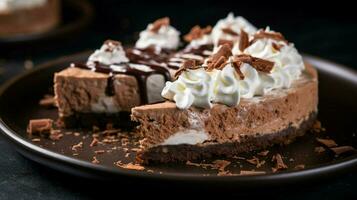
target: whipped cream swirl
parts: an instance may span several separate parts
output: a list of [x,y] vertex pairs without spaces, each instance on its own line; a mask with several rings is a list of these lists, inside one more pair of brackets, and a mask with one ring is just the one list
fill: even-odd
[[170,99],[175,101],[178,108],[183,109],[187,109],[192,105],[198,107],[202,107],[204,108],[212,106],[211,101],[213,80],[210,74],[206,72],[204,68],[201,68],[193,70],[188,70],[183,72],[176,81],[172,82],[167,82],[162,92],[162,96],[165,98]]
[[0,0],[0,11],[10,11],[20,9],[27,9],[35,7],[44,5],[47,1],[48,0]]
[[234,35],[225,33],[223,30],[224,28],[228,28],[235,32],[235,33],[240,34],[241,29],[242,29],[249,34],[253,34],[257,29],[249,22],[244,18],[240,16],[235,17],[233,13],[229,13],[227,17],[224,19],[219,20],[212,30],[212,38],[215,45],[217,45],[220,39],[226,40],[235,41],[239,39],[239,35]]
[[154,24],[149,24],[146,30],[142,31],[138,40],[135,45],[136,48],[143,49],[153,46],[157,48],[166,49],[177,49],[179,45],[180,41],[180,32],[178,32],[175,28],[170,25],[163,25],[156,31],[152,31]]
[[96,50],[93,54],[92,53],[88,59],[87,65],[92,67],[95,62],[101,63],[107,65],[111,65],[130,62],[126,55],[120,42],[109,40],[102,45],[100,49]]
[[[282,88],[289,88],[294,80],[298,79],[305,68],[302,57],[298,52],[292,43],[268,38],[259,38],[242,52],[237,48],[233,52],[233,57],[230,57],[228,62],[218,69],[210,71],[206,71],[202,68],[195,70],[188,70],[182,73],[176,81],[172,82],[167,82],[165,87],[162,92],[162,96],[167,99],[175,101],[178,108],[182,109],[186,109],[192,105],[197,107],[208,108],[212,106],[211,102],[224,104],[228,106],[234,106],[239,104],[241,98],[250,98],[267,94],[272,90]],[[270,61],[275,64],[269,73],[260,71],[248,63],[242,63],[239,68],[240,74],[237,73],[236,69],[233,65],[235,55],[246,54],[258,58]],[[267,29],[271,33],[275,33]]]

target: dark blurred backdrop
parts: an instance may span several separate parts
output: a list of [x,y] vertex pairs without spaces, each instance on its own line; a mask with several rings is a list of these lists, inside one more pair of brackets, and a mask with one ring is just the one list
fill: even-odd
[[148,23],[160,17],[166,16],[170,17],[173,25],[184,34],[188,32],[192,26],[197,24],[214,26],[217,20],[225,17],[231,11],[238,15],[243,16],[258,27],[264,27],[268,25],[274,30],[282,32],[288,40],[293,41],[301,52],[312,54],[336,61],[353,67],[357,67],[354,63],[355,56],[357,56],[356,45],[357,47],[357,22],[356,18],[357,14],[356,6],[346,1],[332,1],[328,2],[287,0],[285,1],[267,1],[237,0],[233,1],[221,0],[206,0],[202,1],[188,0],[157,1],[119,0],[91,0],[95,8],[96,12],[95,25],[92,30],[97,33],[94,40],[99,43],[104,39],[109,38],[120,39],[124,42],[131,42],[136,33],[145,28]]

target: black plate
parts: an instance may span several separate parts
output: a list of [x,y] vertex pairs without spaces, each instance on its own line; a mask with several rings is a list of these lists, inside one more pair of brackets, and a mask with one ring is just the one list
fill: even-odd
[[61,23],[56,27],[48,31],[42,33],[28,34],[17,35],[4,37],[0,37],[0,46],[5,47],[16,47],[31,44],[37,44],[64,38],[73,36],[73,34],[78,33],[84,29],[90,22],[92,18],[93,14],[93,10],[90,4],[85,0],[62,0],[62,12]]
[[[260,170],[266,170],[268,174],[253,176],[217,176],[217,170],[207,170],[199,167],[183,165],[175,165],[153,166],[141,171],[123,169],[115,166],[113,162],[119,160],[133,161],[135,154],[131,154],[128,158],[124,158],[124,153],[120,151],[99,155],[100,164],[92,164],[93,150],[87,146],[91,140],[90,135],[82,131],[80,135],[86,138],[69,135],[54,143],[47,139],[41,139],[41,142],[32,142],[25,130],[29,119],[45,117],[56,117],[56,110],[41,108],[38,104],[39,99],[51,90],[53,74],[67,66],[70,62],[83,61],[88,56],[88,52],[59,59],[45,64],[15,78],[4,85],[0,91],[0,127],[6,137],[21,154],[30,159],[54,169],[79,176],[105,180],[117,180],[125,178],[146,180],[175,181],[175,183],[200,183],[200,185],[211,185],[217,187],[222,184],[226,186],[239,187],[278,185],[310,180],[320,180],[334,176],[352,169],[356,169],[357,163],[357,155],[353,154],[342,155],[337,157],[328,150],[321,154],[314,153],[314,149],[318,144],[315,137],[332,138],[340,145],[349,145],[357,147],[356,126],[357,105],[355,102],[357,98],[357,73],[342,66],[334,63],[310,56],[305,56],[306,60],[315,66],[319,72],[320,90],[319,119],[327,131],[319,134],[310,133],[287,146],[277,146],[270,149],[270,154],[264,159],[268,162]],[[283,155],[289,169],[278,173],[272,173],[271,168],[274,164],[269,160],[277,152]],[[254,169],[252,165],[243,160],[231,159],[230,171],[237,172],[241,169]],[[71,146],[81,140],[85,141],[82,149],[78,155],[74,155]],[[294,165],[305,164],[306,168],[302,170],[295,170]],[[240,155],[250,159],[256,152]]]

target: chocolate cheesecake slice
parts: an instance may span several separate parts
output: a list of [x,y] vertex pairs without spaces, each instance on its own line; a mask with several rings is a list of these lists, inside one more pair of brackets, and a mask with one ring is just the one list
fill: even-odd
[[165,82],[171,80],[171,76],[168,70],[165,66],[147,63],[148,64],[139,64],[137,60],[129,60],[126,56],[126,54],[119,41],[108,40],[102,45],[101,49],[97,50],[91,55],[86,63],[74,63],[69,67],[55,74],[54,83],[55,98],[60,118],[67,127],[91,127],[94,125],[103,126],[107,123],[119,124],[122,119],[127,119],[128,113],[132,107],[149,103],[158,102],[163,100],[160,94]]
[[233,156],[239,153],[266,148],[275,144],[287,144],[293,141],[296,137],[301,136],[311,127],[315,120],[317,114],[318,94],[318,84],[316,71],[310,66],[306,64],[306,69],[298,80],[293,83],[291,88],[272,91],[269,95],[247,99],[242,99],[239,105],[232,107],[220,104],[215,104],[210,108],[205,109],[193,107],[186,109],[178,109],[174,102],[165,102],[157,104],[140,106],[132,109],[132,120],[139,122],[138,134],[143,138],[141,142],[143,150],[138,157],[140,161],[146,164],[158,162],[183,162],[189,160],[198,160],[215,156]]
[[59,24],[60,20],[60,0],[25,0],[21,1],[17,0],[4,0],[0,2],[0,36],[10,36],[22,34],[28,34],[39,33],[47,31],[53,28]]

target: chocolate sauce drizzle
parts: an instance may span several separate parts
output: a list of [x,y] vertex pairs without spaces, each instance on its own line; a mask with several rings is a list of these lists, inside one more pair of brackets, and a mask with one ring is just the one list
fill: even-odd
[[[173,80],[168,69],[169,68],[177,70],[180,67],[168,65],[170,58],[174,58],[176,54],[174,51],[166,50],[162,49],[159,53],[154,50],[156,49],[150,47],[146,49],[140,49],[130,48],[126,49],[126,55],[129,59],[131,63],[119,63],[114,65],[124,66],[124,71],[116,71],[112,69],[109,65],[105,65],[99,62],[95,62],[94,69],[85,64],[81,63],[75,63],[73,66],[78,68],[90,70],[101,73],[109,74],[107,85],[105,92],[107,96],[114,96],[115,92],[114,83],[116,74],[124,74],[134,76],[137,80],[140,92],[141,104],[148,104],[147,84],[147,79],[150,75],[159,74],[163,76],[166,82]],[[192,48],[183,50],[183,53],[199,55],[205,57],[204,52],[206,50],[212,50],[214,46],[210,45],[204,45],[198,48]],[[140,64],[145,65],[151,68],[151,71],[144,71],[130,66],[130,64]]]

